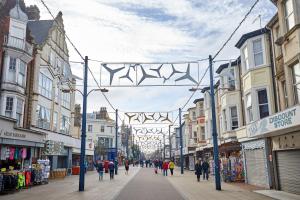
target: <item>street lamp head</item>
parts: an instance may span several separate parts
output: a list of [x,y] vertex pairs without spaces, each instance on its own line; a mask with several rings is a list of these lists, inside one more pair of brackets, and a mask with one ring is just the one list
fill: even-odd
[[72,91],[69,89],[62,89],[61,91],[64,93],[70,93]]
[[100,89],[100,91],[104,93],[110,92],[109,91],[109,90],[105,88]]

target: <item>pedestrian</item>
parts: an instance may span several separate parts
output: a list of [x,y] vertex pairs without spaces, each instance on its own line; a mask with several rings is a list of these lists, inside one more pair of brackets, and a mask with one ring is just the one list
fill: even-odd
[[198,159],[195,165],[195,174],[197,177],[197,181],[200,182],[200,177],[202,173],[202,166],[200,161]]
[[166,161],[164,161],[162,166],[163,170],[163,175],[166,176],[167,176],[168,168],[168,162]]
[[127,159],[125,162],[125,171],[126,169],[125,174],[128,175],[129,169],[129,161]]
[[206,180],[204,179],[208,180],[209,176],[208,178],[209,172],[209,167],[210,167],[208,162],[206,161],[208,160],[204,160],[204,162],[202,164],[203,176],[203,180]]
[[114,174],[115,168],[113,160],[112,159],[109,163],[108,168],[109,168],[110,176],[110,180],[114,179]]
[[170,170],[171,174],[172,177],[173,175],[173,173],[175,166],[174,162],[172,160],[169,162],[169,166],[168,166]]
[[104,168],[104,167],[103,163],[99,160],[98,159],[97,163],[94,164],[97,171],[99,175],[99,181],[103,180]]
[[155,160],[154,163],[154,169],[156,175],[158,172],[158,160]]
[[115,175],[119,174],[118,173],[118,160],[116,158],[114,162],[115,170]]

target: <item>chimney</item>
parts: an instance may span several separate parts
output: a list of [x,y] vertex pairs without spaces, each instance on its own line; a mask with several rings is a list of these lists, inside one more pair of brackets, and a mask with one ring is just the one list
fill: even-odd
[[104,119],[104,120],[108,119],[108,114],[106,108],[107,107],[101,107],[100,110],[100,119]]
[[26,12],[28,16],[28,19],[31,20],[39,20],[40,18],[40,12],[39,8],[35,5],[31,5],[28,7],[26,7]]

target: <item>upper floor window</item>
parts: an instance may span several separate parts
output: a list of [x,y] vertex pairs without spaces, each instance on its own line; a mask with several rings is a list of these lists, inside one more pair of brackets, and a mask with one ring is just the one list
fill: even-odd
[[88,125],[88,132],[92,132],[93,130],[93,125]]
[[226,131],[227,131],[227,122],[226,109],[223,109],[222,111],[223,117],[222,115],[223,123],[223,130]]
[[235,72],[234,68],[230,68],[229,70],[228,79],[228,85],[229,89],[234,90],[235,90],[236,86],[235,88]]
[[263,64],[264,63],[263,60],[263,54],[262,39],[260,38],[261,39],[254,40],[253,43],[253,50],[254,60],[254,64],[255,66],[259,66]]
[[16,74],[17,60],[16,58],[10,57],[9,61],[8,76],[8,80],[12,82],[15,82],[16,78]]
[[9,118],[13,117],[13,112],[14,98],[12,97],[6,97],[6,101],[5,114],[6,117],[11,117]]
[[23,105],[24,101],[22,99],[18,98],[17,99],[16,115],[17,125],[20,126],[22,121],[23,111]]
[[104,132],[105,130],[105,129],[104,125],[101,125],[100,130],[100,132]]
[[267,91],[266,89],[262,89],[257,91],[258,101],[259,111],[259,115],[260,119],[265,117],[269,116],[269,111],[268,98]]
[[238,118],[237,107],[235,106],[231,107],[230,107],[231,123],[231,130],[233,130],[237,129],[239,125],[238,124]]
[[244,64],[246,71],[249,70],[249,63],[248,48],[246,47],[245,46],[243,50]]
[[65,134],[69,134],[70,123],[69,119],[70,118],[64,115],[62,115],[61,120],[60,132]]
[[192,116],[193,120],[196,120],[196,112],[192,112]]
[[53,131],[57,131],[58,129],[58,113],[57,112],[53,112]]
[[67,108],[70,108],[70,93],[62,93],[62,105]]
[[47,97],[47,98],[51,99],[52,91],[52,80],[42,73],[40,73],[39,80],[39,93],[45,97]]
[[294,94],[295,104],[298,103],[300,103],[300,64],[298,63],[292,66],[293,78],[294,90]]
[[248,122],[252,122],[253,121],[253,117],[252,102],[251,95],[250,93],[246,95],[246,104],[245,102],[246,106],[246,110]]
[[36,110],[37,120],[37,126],[44,129],[50,129],[50,109],[47,108],[43,106],[39,105],[38,105]]
[[294,11],[293,4],[293,0],[286,0],[285,5],[285,14],[286,28],[288,32],[292,27],[294,27],[295,23]]
[[26,71],[26,66],[25,62],[21,61],[20,62],[18,76],[18,84],[22,86],[25,86],[25,79],[26,73],[25,75]]

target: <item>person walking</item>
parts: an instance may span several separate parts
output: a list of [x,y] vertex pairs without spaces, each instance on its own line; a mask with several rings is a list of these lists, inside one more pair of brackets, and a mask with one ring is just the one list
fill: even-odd
[[99,159],[96,164],[94,164],[95,167],[99,175],[99,181],[103,180],[104,169],[104,165],[103,164]]
[[167,176],[168,168],[168,163],[169,162],[165,161],[163,163],[162,169],[163,167],[163,175],[166,176]]
[[127,159],[125,162],[125,174],[128,175],[129,169],[129,161]]
[[112,159],[109,163],[108,168],[109,168],[110,176],[110,180],[114,179],[114,176],[115,168],[113,160]]
[[202,164],[203,176],[203,180],[206,180],[204,179],[208,180],[209,176],[208,177],[209,173],[209,167],[210,167],[208,162],[206,161],[208,160],[204,160],[204,162]]
[[173,173],[175,166],[174,162],[172,160],[169,162],[169,166],[168,166],[170,170],[171,176],[173,176]]
[[202,166],[200,161],[198,159],[195,166],[195,174],[197,177],[197,181],[200,182],[200,177],[202,173]]

